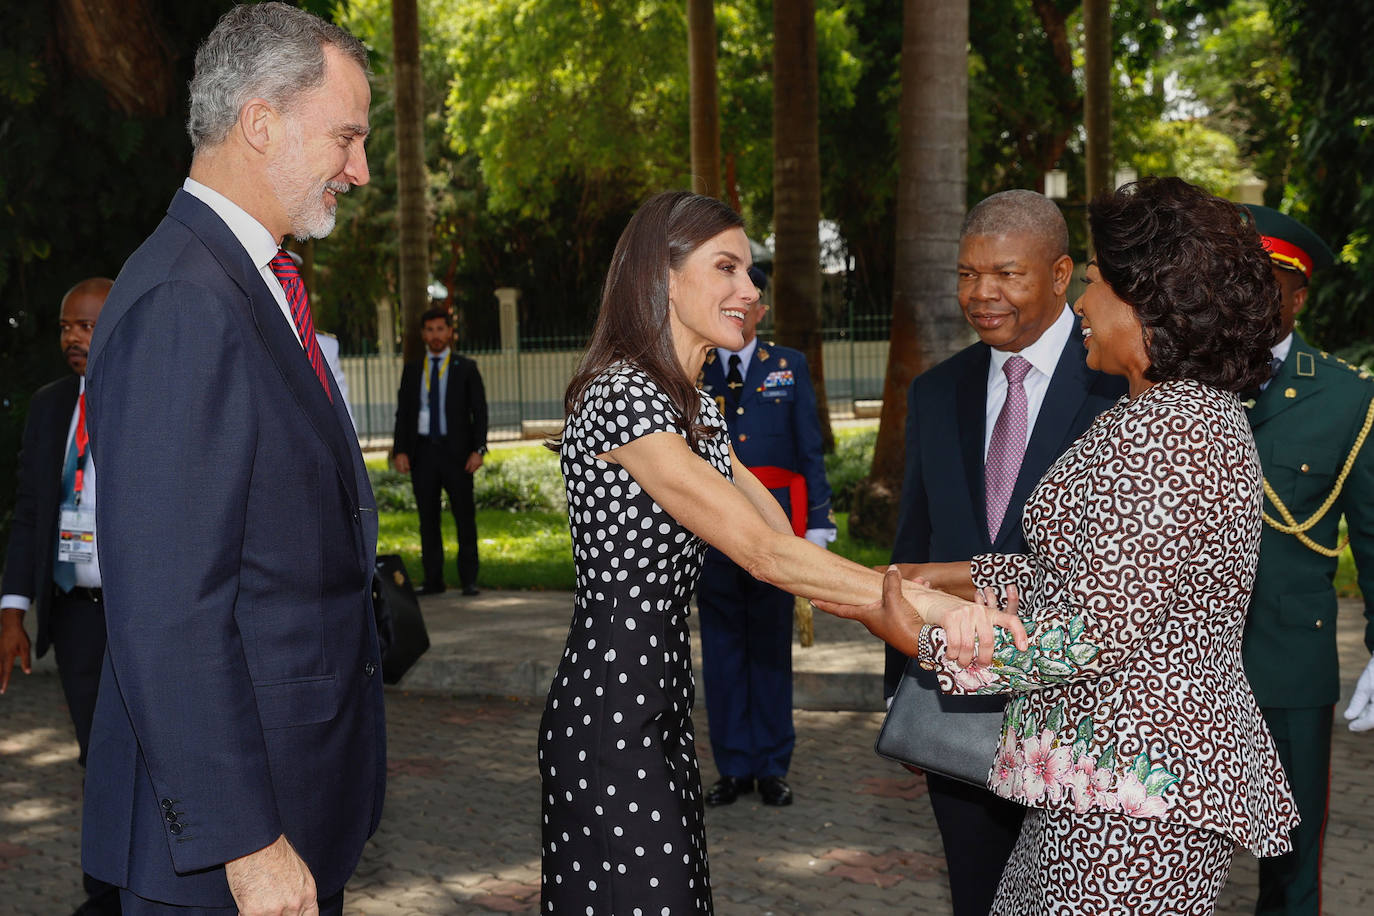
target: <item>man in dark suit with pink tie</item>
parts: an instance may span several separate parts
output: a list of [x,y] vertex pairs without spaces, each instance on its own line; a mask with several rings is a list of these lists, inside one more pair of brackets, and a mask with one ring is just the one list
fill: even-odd
[[[909,390],[902,509],[891,560],[901,565],[970,560],[976,554],[1025,552],[1020,520],[1027,497],[1047,469],[1103,410],[1125,393],[1124,381],[1087,369],[1079,324],[1065,302],[1073,267],[1065,222],[1055,203],[1033,191],[1015,190],[992,195],[971,209],[960,235],[958,297],[964,315],[981,340],[914,379]],[[986,916],[1018,833],[1024,808],[993,795],[988,789],[927,773],[929,794],[945,849],[955,916]],[[889,646],[885,690],[891,696],[909,660]],[[971,711],[1002,708],[1004,697],[967,697],[958,700]],[[926,571],[903,568],[904,576]],[[948,727],[958,728],[956,714]]]
[[102,479],[98,514],[108,645],[88,757],[82,864],[93,875],[120,887],[124,913],[341,913],[343,889],[380,817],[385,779],[385,734],[380,665],[370,593],[377,526],[375,502],[342,398],[320,353],[301,276],[281,246],[286,235],[319,239],[333,229],[337,196],[369,180],[365,152],[370,98],[365,47],[341,29],[283,3],[238,6],[224,15],[197,55],[188,126],[195,150],[191,171],[161,224],[124,266],[109,296],[91,347],[87,396],[92,450]]

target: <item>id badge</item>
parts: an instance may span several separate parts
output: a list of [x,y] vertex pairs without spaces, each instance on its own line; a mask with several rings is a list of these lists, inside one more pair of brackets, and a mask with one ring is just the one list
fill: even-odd
[[95,555],[95,514],[93,509],[65,507],[61,510],[58,552],[58,560],[62,562],[79,563],[92,563]]

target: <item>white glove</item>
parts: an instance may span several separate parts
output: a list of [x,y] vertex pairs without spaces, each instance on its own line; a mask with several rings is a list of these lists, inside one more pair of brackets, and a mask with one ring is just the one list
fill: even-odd
[[833,528],[813,528],[807,530],[804,535],[805,539],[815,545],[824,549],[828,549],[828,545],[837,538],[837,529]]
[[1373,656],[1358,679],[1352,698],[1343,714],[1349,722],[1348,728],[1352,731],[1359,732],[1374,729],[1374,657]]

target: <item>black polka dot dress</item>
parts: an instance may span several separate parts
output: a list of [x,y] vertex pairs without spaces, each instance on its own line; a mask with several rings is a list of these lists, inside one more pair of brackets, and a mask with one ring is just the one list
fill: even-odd
[[[666,431],[679,435],[667,395],[637,368],[618,365],[593,381],[579,410],[566,420],[561,452],[577,577],[574,615],[565,651],[551,687],[540,727],[539,752],[542,781],[542,911],[560,916],[678,916],[712,912],[700,781],[691,719],[694,691],[688,624],[689,600],[701,569],[705,545],[658,506],[621,467],[595,457],[651,433]],[[728,479],[731,473],[725,424],[714,403],[703,394],[700,421],[721,431],[699,443],[697,451]]]

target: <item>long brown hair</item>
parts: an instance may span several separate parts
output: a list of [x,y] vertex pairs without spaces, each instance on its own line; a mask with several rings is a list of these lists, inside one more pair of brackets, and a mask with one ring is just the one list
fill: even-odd
[[641,205],[619,238],[607,275],[596,322],[584,356],[564,395],[565,417],[576,411],[590,382],[608,367],[622,362],[632,364],[649,376],[668,396],[674,408],[677,422],[692,446],[713,430],[697,422],[701,404],[694,381],[685,377],[674,347],[668,311],[669,270],[680,270],[691,253],[722,232],[745,225],[741,216],[719,200],[683,191],[660,193]]

